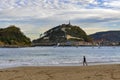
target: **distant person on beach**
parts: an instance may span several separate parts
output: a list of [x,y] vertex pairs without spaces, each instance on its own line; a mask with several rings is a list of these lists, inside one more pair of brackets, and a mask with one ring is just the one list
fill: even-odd
[[87,66],[87,63],[86,58],[87,57],[83,56],[83,66]]

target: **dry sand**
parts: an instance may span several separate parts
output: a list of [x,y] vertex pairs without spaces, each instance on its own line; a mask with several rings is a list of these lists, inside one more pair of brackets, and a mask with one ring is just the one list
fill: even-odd
[[120,64],[115,64],[117,65],[105,65],[89,66],[85,67],[79,66],[74,66],[58,67],[21,67],[15,68],[5,69],[1,69],[0,72],[0,80],[120,80]]

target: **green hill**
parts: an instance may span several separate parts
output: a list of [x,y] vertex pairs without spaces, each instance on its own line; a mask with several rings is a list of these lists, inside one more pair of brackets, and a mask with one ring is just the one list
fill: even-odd
[[70,24],[63,24],[61,25],[60,25],[48,30],[49,31],[44,32],[44,34],[42,34],[40,38],[32,41],[34,42],[32,43],[51,43],[49,42],[54,43],[71,42],[69,41],[73,42],[83,41],[86,42],[90,42],[93,40],[88,36],[87,35],[84,30],[83,30],[78,26],[74,26]]
[[11,26],[10,26],[6,28],[1,28],[0,31],[0,45],[13,45],[24,46],[32,44],[31,43],[30,39],[25,36],[20,30],[20,29],[13,25]]

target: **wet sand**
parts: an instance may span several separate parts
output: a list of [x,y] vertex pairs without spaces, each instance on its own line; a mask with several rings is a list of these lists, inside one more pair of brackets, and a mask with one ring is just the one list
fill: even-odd
[[14,68],[4,69],[0,69],[0,80],[120,80],[120,64],[116,64],[114,65],[101,65],[82,67],[84,66],[69,66],[59,67],[55,66],[51,67],[20,67]]

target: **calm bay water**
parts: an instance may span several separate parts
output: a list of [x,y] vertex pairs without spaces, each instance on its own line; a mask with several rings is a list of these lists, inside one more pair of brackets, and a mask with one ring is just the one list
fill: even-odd
[[86,56],[88,64],[103,64],[120,63],[120,47],[99,47],[101,48],[95,47],[77,47],[79,48],[73,47],[30,47],[26,48],[0,48],[0,68],[4,68],[20,66],[73,66],[82,65],[82,62],[83,56]]

